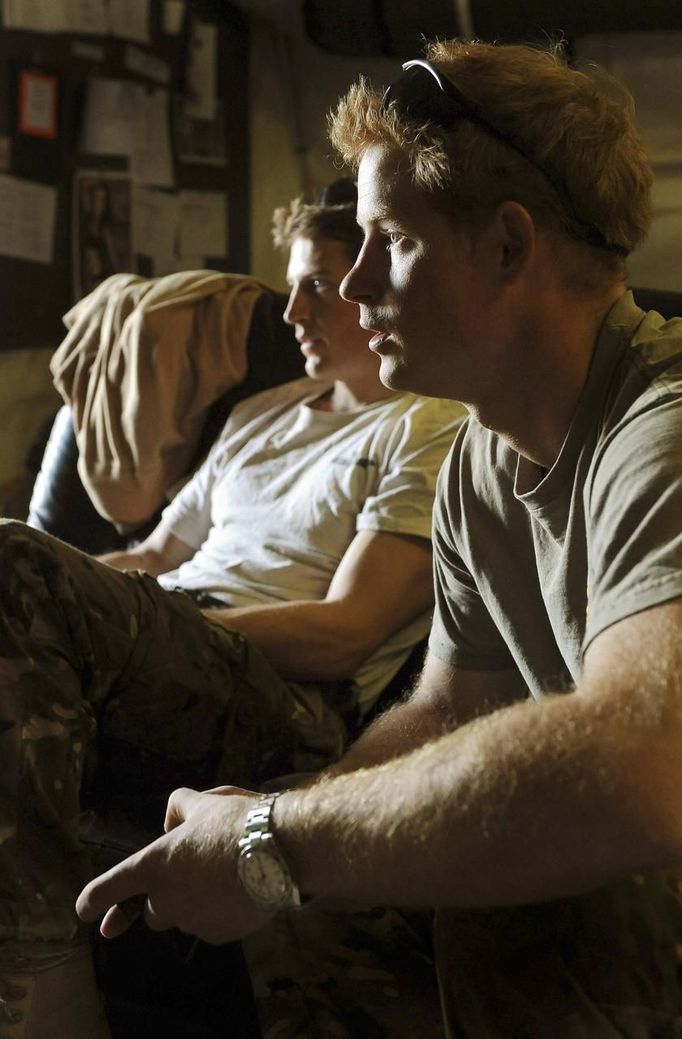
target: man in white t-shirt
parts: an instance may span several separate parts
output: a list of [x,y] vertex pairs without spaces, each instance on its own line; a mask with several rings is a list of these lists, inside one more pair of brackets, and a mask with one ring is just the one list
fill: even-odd
[[[51,1034],[92,1039],[106,1030],[88,980],[87,930],[77,919],[73,902],[90,869],[78,836],[82,776],[91,797],[140,799],[167,794],[180,782],[204,786],[227,780],[253,784],[284,773],[317,768],[340,756],[351,731],[428,629],[432,602],[430,527],[437,472],[461,421],[460,405],[389,390],[379,380],[379,364],[357,322],[357,307],[340,299],[338,286],[356,257],[360,238],[353,201],[311,207],[296,203],[276,216],[277,240],[290,249],[288,275],[291,291],[284,319],[295,327],[309,377],[260,394],[236,405],[216,446],[146,540],[130,552],[92,559],[33,529],[9,521],[0,526],[3,603],[0,620],[3,755],[0,929],[0,975],[9,994],[30,988],[34,1020],[25,1039]],[[49,1026],[38,1009],[47,989],[68,991],[77,970],[76,996],[51,1005]],[[94,772],[88,750],[98,750]]]

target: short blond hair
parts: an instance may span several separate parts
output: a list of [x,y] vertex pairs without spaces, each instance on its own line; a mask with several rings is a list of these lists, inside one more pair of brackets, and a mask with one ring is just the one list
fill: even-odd
[[[356,192],[352,201],[334,202],[307,203],[300,197],[292,200],[288,205],[277,208],[273,213],[272,226],[273,241],[276,247],[285,251],[289,250],[294,240],[298,238],[323,239],[340,242],[345,248],[350,262],[354,263],[362,244],[363,236],[356,219]],[[348,195],[348,191],[344,190],[344,195]]]
[[470,120],[461,119],[451,131],[430,123],[420,125],[403,120],[393,107],[382,109],[383,91],[373,90],[363,78],[353,86],[330,117],[330,138],[345,161],[355,170],[368,147],[379,143],[406,156],[414,184],[432,195],[458,225],[473,228],[483,226],[501,202],[512,199],[524,204],[539,225],[551,232],[566,255],[584,262],[586,248],[602,272],[622,277],[625,272],[623,257],[643,241],[651,221],[651,168],[634,123],[634,102],[626,89],[604,73],[580,71],[569,66],[558,47],[542,49],[526,45],[506,45],[451,40],[428,43],[425,55],[504,133],[522,142],[528,155],[555,170],[564,183],[579,219],[594,225],[619,252],[592,247],[571,237],[564,202],[541,172],[533,164]]

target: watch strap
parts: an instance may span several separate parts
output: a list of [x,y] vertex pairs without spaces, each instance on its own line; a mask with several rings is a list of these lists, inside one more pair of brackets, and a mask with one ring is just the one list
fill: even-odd
[[[248,813],[243,834],[238,843],[240,858],[247,855],[257,847],[272,856],[278,863],[288,880],[288,893],[281,905],[269,908],[279,909],[286,908],[300,908],[302,904],[300,893],[288,865],[279,848],[273,830],[272,816],[275,803],[283,790],[262,795],[257,803]],[[257,901],[257,897],[247,889],[250,897]]]

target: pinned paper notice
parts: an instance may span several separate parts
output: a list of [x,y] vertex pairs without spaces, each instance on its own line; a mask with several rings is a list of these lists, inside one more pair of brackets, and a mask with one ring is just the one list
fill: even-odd
[[19,74],[19,128],[22,133],[53,139],[57,136],[57,80],[56,76],[25,70]]
[[113,35],[141,43],[148,43],[150,39],[150,0],[109,0],[110,31]]
[[177,35],[181,33],[185,12],[185,0],[163,0],[163,30],[166,34]]
[[20,29],[39,32],[55,32],[64,31],[67,27],[67,16],[64,5],[60,0],[54,0],[50,4],[43,3],[39,0],[3,0],[3,26],[7,29]]
[[80,149],[94,154],[131,156],[134,148],[134,125],[139,107],[140,85],[127,81],[102,78],[91,78],[88,83],[85,108],[83,116]]
[[134,194],[133,227],[133,246],[135,252],[151,257],[155,260],[174,255],[176,251],[178,224],[178,199],[177,195],[155,189],[137,187]]
[[217,52],[217,28],[213,25],[201,22],[194,22],[192,27],[186,75],[186,88],[187,98],[185,104],[187,114],[198,119],[213,119],[215,114],[217,74],[216,64]]
[[88,43],[78,40],[73,40],[71,44],[71,52],[73,56],[80,60],[94,64],[103,63],[105,59],[106,53],[103,46],[96,44]]
[[81,150],[94,154],[126,156],[130,161],[131,170],[137,182],[162,187],[173,187],[175,182],[170,137],[169,114],[169,92],[161,88],[150,89],[143,85],[129,81],[94,78],[89,82],[80,144]]
[[173,187],[175,183],[170,138],[169,115],[169,95],[167,90],[161,88],[149,91],[143,89],[140,106],[137,112],[131,169],[136,180],[144,184],[150,184],[162,187]]
[[97,35],[105,35],[109,29],[109,12],[107,0],[3,0],[3,24],[5,28],[18,29],[40,32],[73,32]]
[[135,46],[127,46],[125,50],[124,61],[127,68],[156,82],[165,85],[170,84],[171,74],[170,65],[165,61]]
[[195,254],[204,256],[223,257],[227,253],[226,222],[226,196],[217,192],[181,191],[180,196],[180,229],[179,250],[181,255]]
[[57,193],[55,188],[0,174],[0,254],[39,263],[50,264],[53,258],[54,238]]
[[[109,26],[107,0],[60,0],[65,12],[67,31],[91,34],[103,35],[107,33]],[[52,6],[53,0],[50,4],[42,6]]]

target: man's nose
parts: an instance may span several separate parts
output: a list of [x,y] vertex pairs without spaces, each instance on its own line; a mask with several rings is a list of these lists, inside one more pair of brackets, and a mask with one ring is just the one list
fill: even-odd
[[283,316],[285,323],[292,325],[299,323],[304,318],[306,313],[305,302],[305,296],[298,288],[293,287],[290,292],[288,301]]
[[366,242],[362,248],[353,266],[341,283],[339,290],[341,296],[346,300],[357,304],[368,303],[376,299],[379,291],[376,275],[370,263],[370,255]]

